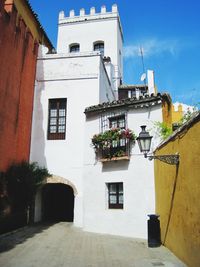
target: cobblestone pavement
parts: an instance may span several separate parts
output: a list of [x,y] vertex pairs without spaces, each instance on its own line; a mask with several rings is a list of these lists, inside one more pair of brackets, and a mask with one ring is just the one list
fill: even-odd
[[17,232],[4,236],[0,236],[0,267],[156,267],[154,266],[161,267],[186,267],[171,252],[164,247],[154,248],[148,248],[146,242],[147,241],[137,239],[91,233],[85,232],[69,223],[63,222],[55,224],[43,224],[18,230]]

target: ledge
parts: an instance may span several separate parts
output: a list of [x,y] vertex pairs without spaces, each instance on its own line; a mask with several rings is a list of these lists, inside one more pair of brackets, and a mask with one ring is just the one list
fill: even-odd
[[108,158],[104,158],[100,159],[100,162],[104,163],[105,162],[115,161],[126,160],[130,160],[130,157],[128,156],[123,156],[121,157],[116,157]]
[[152,106],[159,105],[164,101],[166,101],[169,103],[171,103],[171,99],[169,95],[167,93],[163,93],[163,94],[158,93],[157,95],[152,94],[150,95],[146,94],[145,96],[141,96],[138,98],[135,97],[118,100],[115,100],[111,102],[105,102],[97,105],[91,106],[86,108],[84,112],[86,115],[91,114],[95,114],[100,113],[113,109],[128,107],[136,109],[139,108],[148,108]]

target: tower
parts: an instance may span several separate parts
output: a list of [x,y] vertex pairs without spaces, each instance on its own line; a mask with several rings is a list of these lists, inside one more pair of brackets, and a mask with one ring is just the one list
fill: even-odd
[[[81,9],[79,15],[76,17],[74,11],[70,11],[69,17],[65,17],[64,12],[60,12],[58,24],[58,34],[57,53],[49,54],[41,54],[38,59],[35,92],[30,161],[36,161],[42,166],[46,166],[54,177],[61,177],[63,181],[75,188],[78,193],[75,198],[74,207],[74,221],[75,225],[82,226],[83,214],[83,189],[82,184],[84,165],[85,152],[84,147],[86,138],[85,133],[85,116],[84,112],[86,107],[112,101],[116,99],[118,86],[121,79],[123,70],[122,61],[122,31],[117,6],[113,4],[111,12],[106,12],[106,7],[103,6],[100,13],[96,13],[95,8],[90,8],[90,14],[86,15],[84,9]],[[37,220],[41,220],[42,209],[41,196],[38,195],[38,204],[35,206],[37,211],[36,216]]]
[[101,6],[101,12],[97,14],[94,7],[90,8],[90,14],[86,14],[84,9],[81,9],[79,15],[75,15],[74,10],[71,10],[68,17],[65,17],[64,11],[61,11],[59,15],[58,28],[58,35],[57,50],[58,54],[61,53],[68,53],[72,55],[75,53],[79,53],[83,57],[94,52],[100,53],[104,59],[105,66],[112,85],[113,85],[113,89],[117,92],[118,86],[119,85],[123,75],[123,65],[122,61],[123,55],[123,35],[117,5],[113,5],[111,12],[107,12],[105,6]]

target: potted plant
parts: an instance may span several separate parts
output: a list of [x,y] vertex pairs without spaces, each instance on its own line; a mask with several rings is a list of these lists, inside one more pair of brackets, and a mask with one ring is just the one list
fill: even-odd
[[126,144],[135,141],[136,137],[132,130],[129,129],[113,128],[102,133],[96,134],[92,137],[92,144],[96,151],[96,152],[100,151],[100,150],[104,152],[103,155],[105,158],[120,157],[125,156],[126,152]]

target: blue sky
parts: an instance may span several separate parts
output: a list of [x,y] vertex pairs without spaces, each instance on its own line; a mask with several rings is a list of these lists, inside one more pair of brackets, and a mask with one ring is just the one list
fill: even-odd
[[143,72],[141,56],[139,54],[139,46],[143,48],[145,68],[154,70],[155,74],[155,81],[159,92],[169,92],[174,102],[179,101],[191,105],[195,105],[200,102],[200,5],[200,1],[196,0],[132,0],[118,0],[114,1],[106,0],[55,0],[29,0],[34,10],[38,15],[40,21],[47,33],[56,48],[57,32],[57,23],[59,11],[64,10],[67,17],[70,9],[74,9],[78,16],[80,8],[85,8],[87,14],[93,5],[99,13],[102,5],[106,5],[107,11],[111,11],[112,4],[117,3],[122,24],[124,37],[124,77],[123,82],[127,84],[137,84],[141,83],[140,78]]

